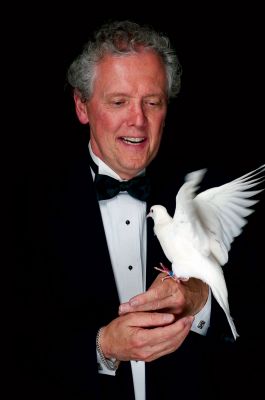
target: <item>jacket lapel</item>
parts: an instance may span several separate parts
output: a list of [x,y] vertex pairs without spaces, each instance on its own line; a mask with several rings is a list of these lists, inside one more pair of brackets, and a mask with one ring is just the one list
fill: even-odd
[[91,309],[100,310],[100,313],[93,312],[96,324],[102,326],[118,315],[118,311],[119,301],[110,259],[99,207],[95,192],[87,157],[85,156],[74,168],[70,178],[66,197],[65,216],[66,223],[64,231],[62,232],[63,242],[63,247],[62,251],[65,256],[65,265],[67,265],[67,277],[69,301],[81,304],[86,304]]

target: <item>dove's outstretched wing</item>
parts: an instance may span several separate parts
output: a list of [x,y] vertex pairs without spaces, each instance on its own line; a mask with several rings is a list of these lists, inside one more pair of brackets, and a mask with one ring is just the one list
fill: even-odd
[[264,181],[265,164],[258,168],[230,182],[223,185],[206,190],[198,194],[192,201],[193,209],[193,213],[196,214],[201,223],[203,228],[209,239],[209,243],[210,251],[222,266],[228,261],[228,254],[231,244],[236,236],[240,235],[243,227],[247,222],[246,217],[251,214],[254,210],[249,208],[259,201],[249,198],[258,194],[263,190],[249,190]]
[[162,207],[155,209],[155,222],[157,226],[161,245],[172,264],[172,270],[177,277],[195,277],[203,280],[210,286],[213,294],[217,301],[223,309],[226,315],[235,339],[238,335],[232,318],[229,309],[227,287],[221,266],[228,262],[228,254],[232,242],[242,231],[243,226],[247,223],[246,217],[254,211],[249,208],[259,200],[248,199],[264,190],[253,190],[251,189],[264,181],[265,164],[260,167],[226,184],[206,190],[196,195],[197,190],[206,170],[200,170],[192,172],[185,177],[185,182],[181,187],[176,196],[176,207],[172,223],[164,218],[168,215]]
[[178,191],[176,198],[176,206],[173,218],[173,231],[177,241],[180,236],[185,236],[186,240],[190,241],[199,252],[205,256],[209,256],[211,251],[208,233],[203,225],[194,200],[199,184],[203,178],[207,170],[205,169],[191,172],[185,176],[185,182]]

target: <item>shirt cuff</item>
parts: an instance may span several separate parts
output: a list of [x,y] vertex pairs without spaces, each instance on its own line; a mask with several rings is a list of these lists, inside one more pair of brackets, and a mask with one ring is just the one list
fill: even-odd
[[101,374],[103,374],[115,376],[116,375],[116,371],[115,370],[111,370],[106,367],[101,360],[101,358],[99,354],[98,350],[96,350],[97,356],[98,373]]
[[209,293],[207,301],[203,308],[194,316],[194,320],[191,329],[191,331],[195,332],[201,335],[205,336],[210,325],[211,307],[211,291],[209,287]]

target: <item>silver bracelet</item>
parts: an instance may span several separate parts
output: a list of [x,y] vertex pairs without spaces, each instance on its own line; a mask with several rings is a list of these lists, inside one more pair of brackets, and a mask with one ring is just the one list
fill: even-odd
[[96,338],[96,348],[102,362],[109,370],[116,371],[119,365],[119,361],[115,359],[108,359],[104,356],[100,343],[101,334],[104,327],[102,327],[98,330]]

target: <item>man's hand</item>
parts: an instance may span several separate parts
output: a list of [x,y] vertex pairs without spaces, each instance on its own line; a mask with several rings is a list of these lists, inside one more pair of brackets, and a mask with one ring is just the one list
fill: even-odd
[[202,309],[206,302],[208,297],[209,291],[208,285],[200,280],[191,277],[189,280],[184,282],[182,281],[178,282],[172,279],[165,279],[163,282],[162,279],[165,275],[163,273],[158,275],[154,282],[147,291],[132,298],[129,302],[121,304],[119,308],[119,314],[122,315],[126,313],[138,311],[153,311],[162,310],[166,312],[172,313],[176,316],[181,317],[189,315],[195,315]]
[[148,362],[175,351],[182,343],[188,334],[190,330],[193,321],[193,317],[184,317],[176,321],[173,314],[150,312],[136,312],[120,316],[103,328],[101,336],[101,347],[105,357],[109,358],[113,357],[121,361],[134,360],[139,360]]

